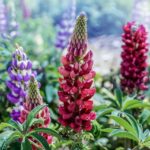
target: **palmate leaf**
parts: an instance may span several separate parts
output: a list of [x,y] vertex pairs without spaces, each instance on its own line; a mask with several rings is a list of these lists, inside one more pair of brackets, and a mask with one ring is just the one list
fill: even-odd
[[30,133],[30,136],[40,143],[43,147],[45,150],[50,150],[50,149],[49,145],[44,137],[36,133],[32,133],[31,135]]
[[33,119],[34,117],[35,119],[36,114],[42,109],[47,106],[46,105],[47,104],[41,105],[40,105],[36,107],[31,111],[27,117],[27,119],[24,124],[23,126],[24,126],[26,132],[30,126],[32,126],[32,124],[31,124]]
[[117,129],[113,131],[112,131],[110,135],[110,136],[114,136],[122,138],[127,138],[135,141],[138,142],[138,138],[130,132],[122,130],[123,129]]
[[124,127],[127,131],[131,131],[130,132],[135,134],[136,133],[134,129],[126,120],[121,118],[122,117],[114,116],[110,116],[110,118],[111,118],[121,126]]
[[62,138],[58,133],[58,132],[52,129],[46,128],[37,128],[33,130],[31,130],[33,131],[29,133],[28,136],[30,136],[30,134],[35,133],[40,133],[40,132],[49,134],[56,137],[60,139],[62,139]]
[[27,138],[24,138],[21,144],[21,150],[32,150],[32,146]]

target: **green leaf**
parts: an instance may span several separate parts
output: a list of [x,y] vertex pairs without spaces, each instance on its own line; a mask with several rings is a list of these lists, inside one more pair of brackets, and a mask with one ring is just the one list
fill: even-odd
[[125,116],[130,123],[134,129],[135,132],[138,137],[139,137],[139,125],[133,116],[128,113],[125,113]]
[[45,150],[50,150],[50,149],[49,145],[44,137],[38,134],[34,133],[30,134],[30,136],[40,143],[43,147]]
[[128,99],[130,100],[126,100],[123,105],[123,110],[127,110],[135,108],[140,108],[149,106],[149,104],[143,102],[143,101]]
[[44,105],[40,105],[36,107],[31,111],[27,117],[27,119],[24,124],[24,125],[26,132],[31,125],[33,118],[35,118],[36,114],[47,105],[45,103]]
[[52,129],[46,128],[37,128],[31,131],[33,132],[29,133],[28,137],[29,136],[31,135],[29,134],[35,133],[39,133],[40,132],[49,134],[56,137],[60,139],[62,139],[62,138],[58,133],[58,132]]
[[15,131],[11,134],[10,135],[4,142],[2,148],[3,149],[7,148],[8,145],[14,141],[20,138],[22,138],[22,135],[19,133],[21,132]]
[[46,85],[45,90],[46,96],[46,100],[50,103],[52,101],[53,95],[54,91],[53,93],[54,89],[53,86],[49,85]]
[[120,107],[122,107],[122,101],[123,103],[122,96],[123,98],[122,92],[120,88],[117,88],[115,91],[115,95],[117,99],[117,100],[119,103]]
[[106,129],[101,129],[102,132],[106,132],[109,133],[117,129],[109,128],[104,128]]
[[29,125],[30,128],[32,125],[41,124],[43,125],[44,124],[44,120],[41,118],[37,119],[39,118],[33,118]]
[[110,114],[114,109],[114,108],[109,107],[111,108],[107,108],[100,111],[98,111],[97,115],[97,119],[98,118],[106,114]]
[[117,129],[113,131],[110,135],[111,136],[116,136],[122,138],[127,138],[135,141],[138,142],[138,140],[136,136],[135,136],[130,132],[119,129]]
[[21,123],[20,125],[20,122],[15,122],[14,120],[10,120],[9,123],[13,126],[19,131],[22,132],[23,131],[23,127]]
[[150,110],[145,109],[145,111],[144,109],[140,116],[139,122],[142,124],[144,124],[148,119],[149,117],[150,119]]
[[0,146],[1,148],[3,144],[7,139],[8,138],[9,138],[14,131],[8,130],[5,131],[1,133],[0,134]]
[[1,123],[0,126],[0,131],[4,129],[4,128],[8,128],[17,129],[15,126],[8,123]]
[[27,138],[24,138],[21,144],[21,150],[32,150],[32,146]]
[[150,148],[150,141],[148,141],[141,144],[144,146]]
[[131,125],[125,120],[117,116],[110,116],[110,118],[111,118],[115,121],[121,126],[125,128],[126,130],[131,132],[132,134],[132,132],[135,133],[135,132]]
[[104,88],[102,90],[103,95],[104,94],[109,98],[114,100],[115,98],[115,96],[108,90]]

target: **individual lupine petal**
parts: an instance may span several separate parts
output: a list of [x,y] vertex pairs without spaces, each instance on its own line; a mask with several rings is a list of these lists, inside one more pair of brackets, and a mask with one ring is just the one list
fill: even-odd
[[[6,83],[9,89],[10,89],[10,93],[8,93],[7,97],[10,102],[14,104],[15,104],[16,107],[14,108],[18,107],[17,111],[20,112],[20,108],[22,104],[22,101],[24,101],[26,94],[26,88],[29,80],[32,73],[31,69],[31,61],[28,60],[26,54],[24,52],[22,47],[17,46],[17,48],[13,54],[12,55],[12,59],[10,67],[8,68],[8,72],[10,79],[10,80]],[[28,64],[28,63],[30,64],[30,68],[27,69],[26,67]],[[13,115],[14,113],[12,112],[11,114]],[[15,120],[17,120],[20,118],[16,119],[15,117]],[[20,114],[19,112],[18,115]],[[17,106],[16,104],[17,102]],[[19,102],[19,106],[18,104]]]
[[15,96],[11,93],[7,94],[7,96],[8,100],[12,103],[14,103],[14,104],[19,102],[19,97],[17,96]]
[[[41,97],[39,89],[39,85],[34,76],[33,74],[30,78],[30,80],[27,94],[26,99],[26,101],[24,103],[24,107],[22,111],[21,112],[20,118],[19,119],[21,123],[24,123],[25,122],[30,111],[36,107],[36,106],[44,104],[43,101],[42,97]],[[36,118],[41,119],[39,118],[43,119],[44,123],[45,124],[40,124],[39,122],[38,127],[41,128],[47,128],[49,125],[51,121],[50,114],[48,107],[44,107],[36,116]],[[44,139],[45,137],[47,141],[50,145],[52,141],[52,136],[49,135],[45,133],[40,133],[40,135],[44,137]],[[34,125],[30,127],[31,132],[33,129],[37,128],[37,126],[35,127]],[[39,141],[35,141],[35,143],[39,145],[40,147],[41,145],[37,142]],[[32,138],[31,140],[33,140]]]
[[18,121],[18,119],[20,116],[20,111],[13,110],[10,115],[11,117],[12,118],[14,119],[12,120]]
[[29,59],[26,67],[27,70],[30,70],[32,67],[32,63]]
[[68,126],[74,130],[75,132],[79,132],[82,130],[86,130],[88,131],[92,129],[91,120],[94,120],[96,116],[94,112],[92,112],[93,107],[93,103],[94,102],[89,99],[95,94],[95,88],[91,88],[95,74],[95,73],[92,69],[93,64],[92,57],[92,53],[91,51],[87,52],[87,36],[86,21],[86,17],[83,12],[78,18],[76,23],[75,28],[68,47],[68,51],[66,55],[62,57],[62,64],[64,65],[59,68],[59,71],[62,76],[59,80],[60,85],[60,89],[58,93],[59,99],[61,101],[61,105],[59,107],[59,112],[60,116],[58,120],[64,127]]
[[[135,22],[130,22],[132,23],[128,23],[123,27],[124,33],[122,36],[122,40],[124,43],[124,45],[122,47],[123,50],[121,54],[122,60],[120,72],[121,72],[121,86],[124,92],[128,94],[131,94],[137,92],[146,90],[148,88],[146,84],[148,80],[147,73],[147,61],[146,63],[147,58],[147,54],[148,48],[147,49],[148,44],[146,41],[147,37],[147,33],[143,25],[136,25]],[[146,80],[143,79],[146,78]]]
[[96,91],[94,87],[93,89],[85,89],[81,91],[81,95],[82,99],[84,99],[88,97],[89,100],[93,95],[94,95]]

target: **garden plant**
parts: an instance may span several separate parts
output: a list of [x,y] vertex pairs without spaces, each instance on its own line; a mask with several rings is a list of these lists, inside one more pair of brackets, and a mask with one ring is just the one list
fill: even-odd
[[[88,32],[92,26],[88,19],[89,14],[82,11],[76,16],[76,0],[71,1],[69,9],[66,10],[58,26],[58,31],[55,37],[52,32],[55,26],[46,27],[52,23],[46,18],[47,24],[41,22],[46,17],[41,15],[41,20],[32,14],[28,8],[25,0],[20,0],[20,14],[18,18],[27,23],[19,25],[16,20],[17,18],[13,6],[9,7],[9,2],[0,0],[0,81],[0,150],[150,150],[150,126],[149,69],[149,38],[148,28],[143,24],[139,24],[135,21],[129,21],[123,25],[118,27],[118,31],[122,29],[122,34],[120,35],[121,43],[120,48],[122,53],[116,58],[121,60],[118,70],[111,73],[106,76],[96,71],[95,67],[94,47],[89,44]],[[36,26],[40,26],[37,31]],[[92,32],[92,37],[96,34]],[[103,58],[100,54],[99,59]]]

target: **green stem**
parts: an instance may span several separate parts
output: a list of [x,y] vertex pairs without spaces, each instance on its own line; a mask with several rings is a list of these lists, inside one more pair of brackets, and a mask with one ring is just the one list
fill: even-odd
[[44,149],[42,148],[31,140],[29,138],[29,142],[37,148],[40,149]]

